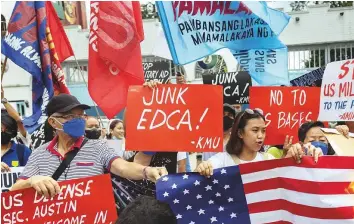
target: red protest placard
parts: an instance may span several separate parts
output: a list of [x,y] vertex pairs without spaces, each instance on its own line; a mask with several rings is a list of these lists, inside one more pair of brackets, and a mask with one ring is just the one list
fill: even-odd
[[2,195],[1,213],[2,213],[1,224],[25,223],[36,224],[40,223],[44,224],[83,223],[91,224],[96,223],[114,223],[117,219],[117,215],[110,177],[108,174],[85,178],[77,179],[60,182],[61,192],[52,199],[47,199],[43,196],[37,194],[33,188],[4,193]]
[[126,150],[147,151],[171,151],[206,152],[221,152],[223,147],[223,122],[222,118],[223,114],[223,91],[222,86],[206,85],[161,85],[155,89],[139,86],[133,86],[129,88],[126,116]]
[[320,87],[251,87],[250,92],[250,109],[259,108],[263,110],[266,119],[267,129],[267,135],[265,141],[265,145],[283,145],[286,135],[292,136],[294,137],[293,144],[298,138],[298,130],[301,125],[307,121],[316,121],[318,117],[319,109],[320,91]]

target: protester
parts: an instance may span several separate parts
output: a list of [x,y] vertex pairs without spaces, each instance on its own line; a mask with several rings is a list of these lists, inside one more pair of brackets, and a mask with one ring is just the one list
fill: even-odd
[[[233,125],[236,114],[236,112],[234,108],[230,105],[228,104],[224,104],[223,107],[224,116],[223,117],[223,143],[224,149],[229,139],[231,134],[231,130]],[[202,158],[203,162],[207,160],[217,153],[213,152],[204,152]]]
[[320,122],[321,121],[317,121],[315,122],[307,122],[301,125],[301,126],[298,131],[298,136],[300,143],[295,144],[293,147],[298,147],[296,148],[302,147],[307,144],[311,144],[317,147],[321,148],[322,151],[324,155],[332,155],[336,154],[332,147],[329,143],[322,130],[320,129],[325,127],[324,123]]
[[110,128],[109,132],[110,132],[108,136],[107,135],[107,139],[114,139],[123,140],[125,138],[125,134],[123,122],[122,120],[114,120],[110,123],[109,130]]
[[101,137],[102,133],[99,122],[95,117],[89,116],[86,121],[86,123],[85,136],[89,139],[99,139]]
[[170,207],[168,203],[161,202],[152,197],[146,196],[140,196],[135,200],[128,205],[124,211],[120,214],[116,224],[177,224],[177,220],[175,215]]
[[[260,109],[250,110],[252,109],[246,109],[245,111],[238,114],[235,119],[235,123],[233,126],[230,139],[226,146],[226,152],[219,153],[210,158],[208,161],[204,161],[198,165],[196,171],[202,175],[210,177],[213,173],[213,169],[236,165],[244,163],[254,162],[266,160],[275,159],[272,155],[260,151],[262,150],[266,133],[266,127],[265,120],[263,113]],[[305,153],[299,149],[295,153],[295,148],[290,148],[286,157],[293,157],[296,161],[300,162],[302,156]],[[308,148],[308,154],[313,155],[316,163],[318,159],[318,156],[322,154],[321,150],[310,145]]]
[[[294,145],[292,144],[293,140],[292,136],[290,137],[287,135],[283,146],[274,146],[268,149],[267,153],[271,154],[277,158],[281,158],[286,155],[288,150],[292,147],[296,147],[298,148],[306,144],[310,143],[315,146],[321,148],[324,155],[334,155],[335,152],[325,136],[321,128],[326,128],[323,122],[318,121],[316,122],[307,122],[301,125],[298,131],[298,138],[300,143]],[[349,129],[347,125],[338,125],[334,128],[341,134],[348,137],[349,133]],[[327,146],[323,145],[326,144]]]
[[2,110],[1,113],[1,169],[2,172],[7,172],[11,171],[10,167],[25,166],[32,151],[26,146],[22,144],[15,143],[12,139],[14,139],[17,135],[18,130],[18,126],[16,120],[11,117],[5,110]]
[[224,116],[227,116],[233,119],[235,119],[236,115],[236,111],[234,107],[232,105],[225,103],[223,106],[223,110]]
[[21,143],[27,146],[28,147],[30,147],[31,143],[31,138],[29,134],[27,132],[24,126],[21,118],[17,111],[16,111],[4,96],[4,91],[2,87],[1,88],[1,102],[6,110],[9,116],[11,116],[16,122],[18,128],[18,132],[16,136],[19,139],[14,139],[16,143]]
[[[40,194],[47,197],[56,195],[60,190],[59,186],[56,180],[60,181],[64,180],[80,178],[102,174],[107,170],[112,173],[122,177],[134,180],[138,180],[147,179],[154,182],[162,176],[167,174],[166,168],[162,167],[157,168],[153,167],[144,166],[126,161],[118,157],[113,150],[108,148],[106,141],[88,140],[83,138],[85,131],[85,119],[84,110],[90,108],[88,105],[82,104],[73,96],[66,94],[61,94],[52,98],[47,105],[47,112],[50,124],[56,131],[57,135],[50,143],[43,145],[34,151],[18,180],[13,186],[11,190],[15,190],[32,187]],[[57,169],[62,161],[66,161],[67,166]],[[71,157],[73,162],[67,160]],[[77,152],[77,157],[73,153]]]

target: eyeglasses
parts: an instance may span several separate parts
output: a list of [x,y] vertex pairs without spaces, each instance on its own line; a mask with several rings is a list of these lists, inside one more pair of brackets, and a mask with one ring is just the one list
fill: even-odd
[[245,109],[239,117],[236,123],[235,121],[235,124],[239,125],[239,123],[243,117],[246,113],[252,115],[256,113],[261,114],[259,115],[263,115],[263,110],[259,108],[255,108],[254,110],[250,109]]
[[76,119],[77,118],[81,118],[87,120],[88,116],[86,114],[82,115],[74,114],[69,114],[60,116],[55,116],[53,117],[62,118],[68,120]]
[[250,109],[245,109],[245,112],[249,114],[255,114],[255,112],[259,113],[259,114],[263,115],[263,110],[259,108],[255,108],[254,110]]

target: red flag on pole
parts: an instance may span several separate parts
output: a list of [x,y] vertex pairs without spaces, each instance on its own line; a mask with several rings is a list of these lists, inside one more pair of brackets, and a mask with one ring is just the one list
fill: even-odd
[[57,95],[61,93],[65,93],[70,94],[70,93],[65,81],[65,75],[62,68],[61,63],[62,62],[69,57],[74,55],[72,48],[61,23],[51,2],[46,2],[47,24],[46,33],[50,51],[51,61],[52,74],[54,90],[54,94]]
[[92,98],[103,111],[108,118],[112,118],[116,115],[126,106],[128,89],[130,85],[138,85],[143,84],[144,80],[140,43],[143,39],[142,21],[139,2],[134,2],[121,1],[119,2],[91,2],[91,15],[89,49],[89,77],[88,86],[90,95]]
[[51,1],[47,1],[46,3],[47,19],[47,27],[49,27],[52,35],[53,43],[55,44],[55,48],[60,62],[62,62],[68,58],[69,57],[74,55],[70,42],[67,37],[61,22],[60,21],[54,8]]

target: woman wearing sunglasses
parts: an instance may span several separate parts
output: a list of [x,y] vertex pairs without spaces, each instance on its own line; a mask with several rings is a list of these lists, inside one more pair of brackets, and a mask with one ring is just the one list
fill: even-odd
[[[232,129],[230,139],[226,146],[226,152],[218,153],[206,161],[199,164],[196,170],[198,172],[202,175],[209,177],[213,174],[213,169],[237,165],[243,163],[256,162],[266,160],[275,159],[275,157],[267,153],[263,152],[263,146],[266,135],[266,127],[265,118],[263,115],[263,111],[259,109],[252,110],[247,108],[245,111],[238,114],[235,119],[235,122]],[[284,158],[293,157],[298,162],[300,162],[301,156],[305,154],[302,150],[292,147]],[[321,149],[316,148],[313,146],[308,146],[307,154],[315,156],[315,160],[317,163],[318,156],[322,153]]]

